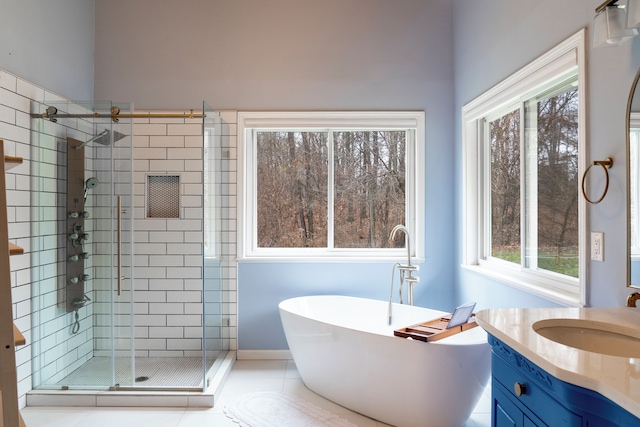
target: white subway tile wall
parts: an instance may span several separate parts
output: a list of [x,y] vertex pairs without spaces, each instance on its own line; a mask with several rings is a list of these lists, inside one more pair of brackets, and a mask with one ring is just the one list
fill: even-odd
[[[25,250],[25,254],[11,257],[11,280],[13,304],[13,314],[16,324],[26,337],[27,345],[20,347],[16,350],[16,359],[18,379],[18,389],[21,407],[25,404],[25,395],[31,388],[32,369],[31,346],[32,339],[31,322],[31,285],[33,273],[30,268],[31,257],[40,255],[44,265],[41,271],[43,278],[39,283],[46,296],[40,301],[46,308],[55,303],[55,292],[46,293],[47,288],[55,290],[56,286],[54,277],[56,257],[52,251],[57,245],[57,240],[51,236],[36,243],[43,248],[42,252],[36,253],[31,241],[31,180],[30,176],[32,168],[30,143],[32,134],[29,114],[32,100],[44,101],[46,92],[0,69],[0,139],[4,140],[5,155],[19,156],[24,159],[23,163],[6,174],[9,227],[9,236],[11,241],[22,246]],[[44,190],[51,192],[48,198],[53,205],[56,201],[55,193],[57,186],[55,180],[42,179]],[[48,325],[48,329],[52,332],[42,344],[43,348],[55,347],[57,339],[54,328]],[[44,232],[55,228],[55,224],[45,222],[33,225]],[[42,358],[53,359],[52,354],[44,352]],[[55,168],[49,167],[51,174],[55,173]],[[50,137],[52,146],[55,138]]]
[[[57,248],[65,246],[65,238],[58,230],[66,228],[46,218],[56,218],[55,206],[62,203],[65,184],[56,163],[60,160],[59,141],[69,136],[84,140],[94,130],[80,120],[74,128],[30,117],[32,102],[66,102],[64,98],[0,69],[0,139],[4,140],[5,154],[23,157],[25,162],[7,173],[7,191],[10,240],[26,249],[25,254],[11,257],[11,271],[14,320],[26,337],[27,345],[18,348],[16,352],[20,405],[25,406],[25,394],[31,390],[33,366],[42,366],[39,380],[60,378],[81,365],[96,349],[105,348],[107,332],[100,326],[92,327],[93,318],[105,312],[109,304],[92,304],[80,310],[81,328],[79,334],[69,335],[69,329],[73,321],[71,314],[58,307],[58,277],[63,270]],[[138,355],[159,356],[192,356],[202,354],[203,301],[212,301],[214,292],[203,292],[202,239],[202,140],[200,119],[154,119],[138,119],[134,124],[134,167],[136,303],[135,347]],[[236,111],[221,111],[224,149],[229,155],[222,159],[224,183],[223,206],[222,319],[231,326],[223,330],[232,350],[237,350],[236,263]],[[179,174],[181,178],[181,210],[179,219],[145,219],[144,200],[147,173]],[[37,188],[40,199],[38,211],[32,211],[32,195]],[[43,148],[33,159],[31,143],[37,139]],[[41,338],[35,347],[32,343],[38,335],[34,324],[42,323]],[[96,253],[100,252],[101,231],[95,231]],[[39,290],[40,298],[32,298],[32,287]],[[220,338],[213,331],[207,338]],[[122,339],[122,345],[128,345],[128,340]]]
[[[200,118],[144,118],[134,120],[134,155],[135,229],[136,303],[137,322],[135,347],[137,356],[193,355],[200,350],[203,323],[209,325],[202,317],[202,302],[219,302],[210,298],[218,292],[203,292],[203,219],[202,126]],[[223,157],[222,162],[225,193],[223,197],[223,230],[222,303],[222,318],[228,319],[230,327],[225,330],[228,336],[220,337],[206,334],[209,341],[219,338],[230,339],[230,350],[237,350],[236,289],[235,217],[230,219],[230,214],[235,215],[236,157]],[[145,203],[147,175],[180,175],[180,219],[146,218]],[[221,111],[220,115],[224,123],[220,129],[224,152],[236,153],[236,111]],[[182,113],[182,111],[149,111],[153,113]],[[160,337],[166,343],[162,346],[156,337]],[[170,333],[162,338],[162,330]]]

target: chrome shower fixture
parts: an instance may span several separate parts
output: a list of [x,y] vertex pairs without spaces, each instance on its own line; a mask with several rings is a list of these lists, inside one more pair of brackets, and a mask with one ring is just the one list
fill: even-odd
[[[107,146],[111,146],[111,141],[109,137],[111,130],[106,129],[98,135],[96,135],[80,145],[74,148],[76,150],[80,150],[88,144],[92,142],[96,142],[102,145]],[[114,143],[127,136],[127,135],[121,133],[114,130],[113,135]]]
[[[96,135],[75,148],[75,150],[79,150],[81,149],[88,144],[94,141],[98,141],[101,138],[108,135],[110,133],[109,132],[106,128],[104,131],[97,135]],[[108,141],[106,144],[102,142],[99,142],[103,145],[109,145]]]
[[138,113],[120,114],[120,108],[116,106],[111,107],[110,113],[100,113],[98,112],[82,114],[75,114],[61,113],[60,115],[55,107],[49,106],[44,113],[32,113],[30,117],[37,118],[47,118],[53,122],[57,122],[57,118],[91,118],[110,117],[113,123],[118,123],[120,118],[187,118],[191,119],[196,118],[203,118],[207,117],[204,111],[201,113],[195,113],[192,108],[189,113]]
[[[50,116],[56,115],[58,113],[58,109],[56,107],[50,106],[48,108],[47,106],[46,113],[49,117]],[[56,119],[52,117],[50,120],[55,123],[57,122],[57,119]]]
[[98,179],[94,177],[90,177],[92,178],[87,179],[85,183],[84,194],[84,201],[86,204],[87,194],[89,189],[92,189],[96,187],[99,183]]
[[92,178],[87,179],[85,183],[85,187],[88,189],[92,189],[96,187],[99,183],[98,179],[94,177],[90,177]]

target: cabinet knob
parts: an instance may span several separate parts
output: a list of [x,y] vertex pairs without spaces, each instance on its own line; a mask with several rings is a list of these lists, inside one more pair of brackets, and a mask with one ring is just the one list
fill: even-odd
[[514,391],[516,395],[516,396],[520,396],[526,394],[526,385],[522,383],[516,382],[514,385]]

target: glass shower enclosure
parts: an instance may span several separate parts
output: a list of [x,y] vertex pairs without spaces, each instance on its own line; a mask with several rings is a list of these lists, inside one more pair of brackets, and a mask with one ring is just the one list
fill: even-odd
[[[32,180],[31,184],[32,246],[31,270],[32,290],[32,369],[34,389],[83,390],[171,390],[204,391],[229,351],[228,333],[224,331],[222,313],[222,273],[220,254],[221,213],[219,169],[204,174],[205,168],[215,167],[220,158],[219,129],[222,124],[218,115],[205,103],[202,118],[203,153],[202,194],[202,255],[199,324],[190,329],[190,335],[199,330],[200,351],[153,352],[137,350],[136,340],[149,338],[148,317],[141,320],[148,302],[147,297],[141,298],[148,289],[148,281],[136,281],[136,265],[141,254],[136,249],[136,222],[144,219],[144,213],[136,199],[133,144],[136,116],[131,103],[61,101],[32,104]],[[156,331],[176,332],[176,328],[159,327]],[[173,337],[154,336],[159,342]]]

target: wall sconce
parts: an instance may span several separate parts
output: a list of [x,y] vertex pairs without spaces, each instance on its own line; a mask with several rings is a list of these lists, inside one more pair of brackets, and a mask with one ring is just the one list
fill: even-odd
[[594,20],[594,32],[593,47],[608,47],[617,46],[629,39],[639,34],[637,27],[640,26],[640,0],[628,0],[626,5],[617,5],[618,0],[607,0],[595,9],[596,13]]

